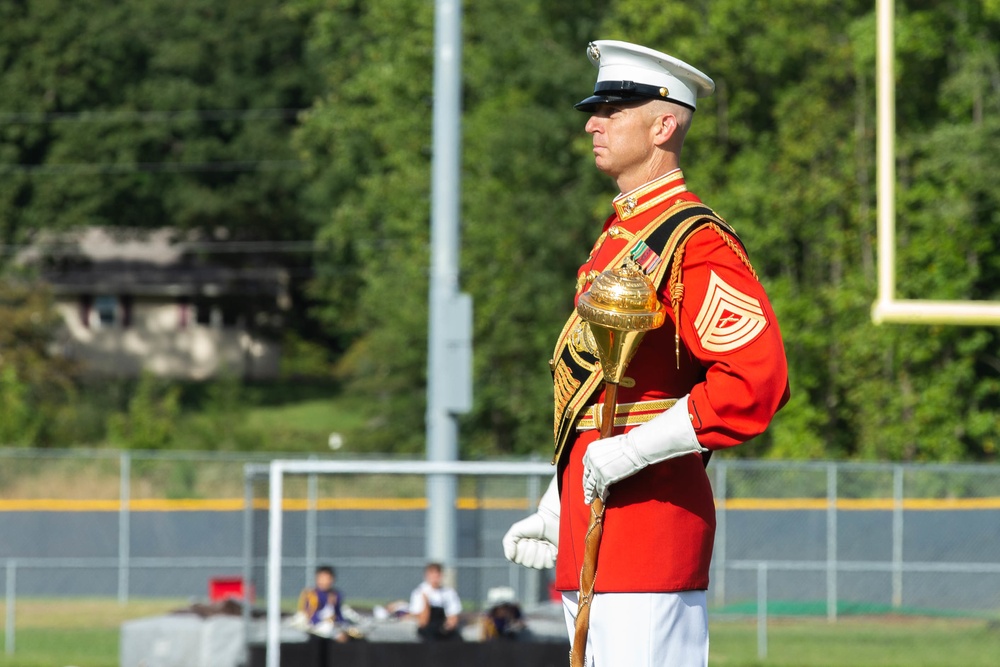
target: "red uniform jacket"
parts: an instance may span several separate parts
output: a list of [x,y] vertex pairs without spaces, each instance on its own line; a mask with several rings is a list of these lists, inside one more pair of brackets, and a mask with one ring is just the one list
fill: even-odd
[[[680,310],[680,367],[675,352],[675,323],[666,279],[658,294],[669,315],[665,325],[646,334],[625,374],[635,381],[620,384],[618,404],[690,395],[689,412],[700,445],[711,450],[734,446],[761,433],[788,398],[787,365],[777,320],[762,286],[738,254],[740,244],[704,226],[690,236],[683,252],[682,279],[684,294]],[[707,588],[715,528],[714,496],[700,455],[688,455],[650,466],[610,487],[596,578],[596,592],[672,592]],[[681,172],[677,170],[614,200],[616,212],[608,220],[586,263],[580,269],[576,298],[588,290],[592,279],[627,245],[635,243],[626,232],[636,232],[678,201],[700,201],[686,190]],[[597,429],[573,432],[561,458],[561,515],[556,587],[561,590],[577,590],[589,515],[582,488],[583,457],[588,445],[598,439]],[[603,402],[603,390],[594,393],[591,403]]]

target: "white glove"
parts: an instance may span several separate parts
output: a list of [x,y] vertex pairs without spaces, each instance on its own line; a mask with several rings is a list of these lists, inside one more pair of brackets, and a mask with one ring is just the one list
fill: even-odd
[[588,505],[597,497],[606,500],[610,485],[634,474],[649,465],[680,456],[705,451],[699,444],[688,411],[688,396],[685,396],[669,409],[643,424],[624,434],[596,441],[589,446],[583,459],[584,467],[583,479],[584,499]]
[[554,476],[548,488],[540,500],[537,512],[524,519],[513,524],[502,539],[504,554],[507,559],[517,564],[536,569],[550,569],[554,566],[558,550],[560,503],[556,478]]

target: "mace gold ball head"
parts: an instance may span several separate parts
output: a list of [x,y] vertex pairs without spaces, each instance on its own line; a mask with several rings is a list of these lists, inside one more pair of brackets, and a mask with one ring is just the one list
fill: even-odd
[[623,331],[646,331],[660,327],[665,322],[665,310],[657,298],[655,289],[648,277],[634,262],[626,262],[615,269],[604,271],[595,278],[589,291],[580,297],[576,310],[583,319],[591,324]]

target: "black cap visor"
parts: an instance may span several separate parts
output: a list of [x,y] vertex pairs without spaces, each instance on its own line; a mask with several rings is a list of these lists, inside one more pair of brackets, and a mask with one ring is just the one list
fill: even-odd
[[607,104],[617,104],[642,102],[652,99],[665,100],[695,110],[688,104],[670,97],[661,93],[666,89],[655,86],[635,83],[630,81],[605,81],[598,83],[594,90],[594,94],[574,105],[576,109],[589,113],[594,111],[598,105]]

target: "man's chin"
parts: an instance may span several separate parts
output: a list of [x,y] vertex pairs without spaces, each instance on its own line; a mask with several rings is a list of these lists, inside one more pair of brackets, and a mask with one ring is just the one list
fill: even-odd
[[605,174],[614,178],[615,174],[611,170],[610,166],[602,162],[601,157],[595,157],[595,165],[598,170]]

